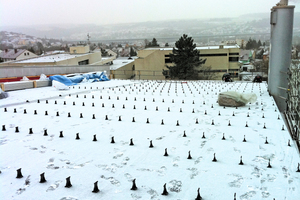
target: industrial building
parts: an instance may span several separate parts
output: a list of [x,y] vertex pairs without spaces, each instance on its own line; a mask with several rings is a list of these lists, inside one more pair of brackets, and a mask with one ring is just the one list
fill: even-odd
[[[201,59],[207,59],[203,67],[210,68],[209,72],[214,74],[215,79],[220,79],[224,73],[229,73],[233,75],[233,76],[237,76],[239,72],[239,62],[240,50],[239,46],[227,46],[222,45],[218,46],[213,46],[195,47],[200,51],[200,55]],[[165,77],[162,73],[163,69],[167,70],[166,65],[172,65],[170,59],[169,54],[172,53],[172,48],[148,48],[138,52],[138,57],[135,61],[135,79],[142,79],[153,80],[155,79],[164,81]]]

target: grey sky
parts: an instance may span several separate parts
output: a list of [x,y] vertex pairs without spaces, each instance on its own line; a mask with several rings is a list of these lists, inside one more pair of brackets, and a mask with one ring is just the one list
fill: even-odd
[[[231,17],[237,17],[243,14],[253,13],[270,12],[271,7],[276,5],[280,0],[191,0],[26,0],[0,0],[0,26],[30,25],[51,24],[81,24],[85,23],[100,24],[109,24],[165,20],[182,19],[216,18]],[[300,12],[300,0],[290,0],[288,5],[296,5],[295,12]]]

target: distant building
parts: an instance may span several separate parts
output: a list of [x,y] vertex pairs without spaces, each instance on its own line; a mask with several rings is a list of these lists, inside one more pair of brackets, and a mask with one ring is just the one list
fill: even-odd
[[37,55],[25,49],[6,49],[0,53],[0,60],[2,60],[2,62],[12,61],[17,60],[22,60],[24,59],[38,57]]
[[[230,46],[226,46],[220,45],[218,46],[212,46],[196,47],[200,52],[200,56],[202,59],[206,59],[206,63],[203,65],[210,68],[209,72],[214,72],[216,76],[216,79],[220,79],[224,73],[229,73],[234,76],[237,76],[239,72],[239,64],[240,50],[238,45]],[[162,73],[162,69],[167,70],[166,65],[172,65],[169,55],[172,51],[172,48],[147,48],[138,52],[138,57],[135,61],[135,79],[148,79],[152,80],[157,79],[161,80],[166,79]]]
[[34,58],[28,59],[19,60],[3,63],[0,64],[0,66],[53,66],[74,65],[102,65],[106,63],[108,63],[114,60],[116,56],[114,55],[110,57],[103,59],[102,60],[101,51],[91,52],[90,53],[89,46],[76,46],[74,47],[70,47],[70,49],[71,53],[55,53],[57,54],[46,55]]

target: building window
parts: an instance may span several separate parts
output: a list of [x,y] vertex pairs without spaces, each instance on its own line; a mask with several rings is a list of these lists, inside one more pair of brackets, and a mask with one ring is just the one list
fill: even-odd
[[239,55],[239,53],[229,53],[229,55]]
[[238,62],[239,61],[239,57],[229,57],[229,62]]
[[169,59],[171,58],[165,58],[165,63],[171,63],[173,62]]
[[26,56],[26,53],[24,53],[24,56]]
[[227,53],[220,53],[218,54],[200,54],[200,57],[214,57],[223,56],[227,56]]
[[87,59],[87,60],[80,61],[79,60],[78,65],[88,65],[89,64],[89,60]]

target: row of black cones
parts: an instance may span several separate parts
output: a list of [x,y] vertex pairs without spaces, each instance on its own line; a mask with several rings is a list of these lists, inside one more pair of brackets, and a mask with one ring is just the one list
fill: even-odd
[[[99,190],[98,186],[98,182],[97,180],[94,184],[93,190],[92,191],[93,193],[97,193],[101,191]],[[67,188],[71,188],[72,186],[70,178],[71,178],[70,176],[66,178],[66,183],[65,187]],[[136,184],[136,179],[133,179],[132,182],[132,186],[130,190],[134,190],[132,191],[138,190],[138,188]],[[47,182],[45,178],[45,173],[41,173],[43,174],[40,174],[40,183],[43,183]],[[166,196],[169,194],[167,190],[166,183],[163,186],[163,192],[160,194]],[[195,199],[196,200],[202,200],[202,196],[200,194],[200,188],[198,188],[197,191],[197,195]],[[17,177],[15,178],[22,178],[23,176],[21,172],[21,168],[17,170]],[[298,162],[298,167],[297,172],[300,172],[300,165]],[[236,193],[234,193],[234,200],[236,200]],[[268,167],[271,168],[270,161]],[[243,165],[242,161],[241,160],[240,164]]]
[[[78,140],[80,139],[79,134],[80,133],[76,133],[76,138],[74,139]],[[47,129],[44,129],[44,136],[48,136]],[[15,132],[20,132],[18,126],[15,127]],[[63,131],[60,131],[60,135],[59,136],[60,138],[64,137],[63,135]],[[29,134],[33,134],[33,132],[32,128],[29,128]],[[2,125],[2,131],[6,131],[5,125]],[[97,141],[96,137],[96,133],[94,136],[93,134],[93,141]],[[205,134],[203,131],[202,139],[206,139]],[[225,135],[225,133],[223,133],[223,135],[222,140],[226,140]],[[114,138],[113,136],[110,143],[115,143]],[[130,144],[131,145],[135,145],[133,144],[133,140],[131,137]],[[269,143],[266,136],[265,144],[269,144]],[[153,147],[152,143],[152,139],[150,142],[150,148]],[[244,137],[243,142],[247,142],[247,141],[244,134]],[[187,136],[184,130],[184,132],[183,137],[187,137]],[[291,146],[290,141],[289,139],[288,142],[288,146]],[[177,120],[177,126],[179,126],[179,122]],[[147,123],[149,123],[148,119],[147,118]],[[121,120],[119,117],[119,121]],[[162,119],[162,123],[163,125],[163,121]],[[134,122],[134,117],[133,120]]]

